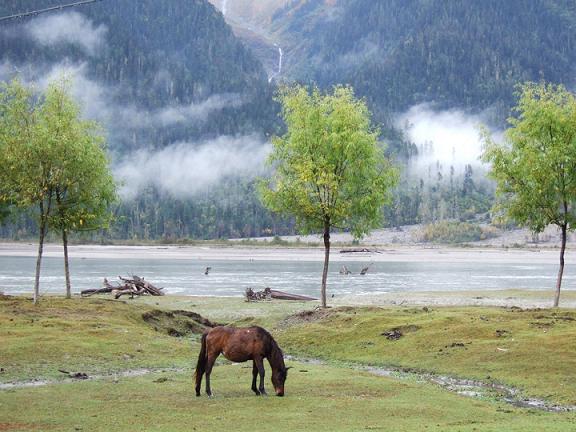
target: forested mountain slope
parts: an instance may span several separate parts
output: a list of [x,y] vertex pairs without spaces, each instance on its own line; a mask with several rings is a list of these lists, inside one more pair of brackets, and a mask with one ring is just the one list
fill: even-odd
[[[220,13],[206,0],[103,0],[96,3],[0,23],[0,79],[7,80],[15,76],[41,87],[64,75],[72,79],[72,94],[82,104],[87,117],[98,120],[105,128],[113,158],[113,169],[123,183],[121,189],[123,198],[111,236],[124,238],[211,237],[246,234],[255,235],[271,218],[267,213],[254,220],[262,211],[249,182],[235,175],[249,172],[253,177],[255,167],[261,164],[267,135],[279,129],[279,121],[272,97],[274,91],[259,61],[234,35]],[[59,0],[5,0],[0,3],[0,17],[66,3]],[[16,227],[3,228],[3,235],[28,235],[34,226],[26,221]],[[226,197],[226,192],[237,191],[234,197]]]
[[[14,71],[20,71],[26,78],[37,79],[72,70],[74,79],[92,85],[78,92],[89,113],[102,120],[115,136],[110,141],[112,148],[124,151],[131,147],[161,147],[174,141],[225,134],[271,131],[276,118],[270,107],[271,90],[261,65],[233,34],[218,11],[205,0],[113,0],[105,0],[65,11],[5,22],[0,26],[0,61],[3,78],[9,77]],[[6,0],[0,3],[0,14],[5,15],[62,4],[61,0],[40,0],[29,2]],[[101,110],[95,110],[94,103],[102,104]]]
[[388,0],[384,1],[362,0],[309,0],[304,7],[297,1],[295,9],[286,8],[275,15],[275,24],[291,45],[286,62],[287,73],[296,79],[313,80],[324,86],[345,82],[352,84],[359,94],[367,96],[375,107],[385,110],[403,110],[417,103],[432,102],[441,108],[472,108],[476,110],[497,106],[504,115],[513,102],[514,87],[518,82],[543,79],[573,85],[576,60],[576,4],[571,0],[453,0]]

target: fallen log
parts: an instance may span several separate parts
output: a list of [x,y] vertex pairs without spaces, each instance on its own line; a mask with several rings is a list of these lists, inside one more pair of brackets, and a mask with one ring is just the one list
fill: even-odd
[[300,295],[288,293],[272,289],[268,287],[261,291],[255,291],[251,288],[247,288],[245,293],[246,301],[250,302],[255,301],[268,301],[274,299],[284,300],[301,301],[313,301],[317,299],[311,297]]
[[340,250],[340,253],[382,253],[382,252],[376,249],[362,248],[347,248],[349,249],[344,249]]
[[308,296],[293,294],[275,290],[271,290],[271,297],[274,299],[290,300],[299,301],[314,301],[318,299],[314,298]]
[[81,292],[81,296],[86,297],[90,296],[95,294],[110,293],[115,289],[117,289],[118,288],[110,284],[106,278],[105,277],[103,283],[104,287],[99,289],[90,289],[82,290]]

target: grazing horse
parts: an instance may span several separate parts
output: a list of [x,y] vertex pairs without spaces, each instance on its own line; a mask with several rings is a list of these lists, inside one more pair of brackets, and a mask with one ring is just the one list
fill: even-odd
[[[202,376],[206,373],[206,392],[208,396],[212,396],[210,385],[210,375],[214,364],[217,357],[222,354],[229,360],[235,362],[245,362],[249,360],[253,361],[253,371],[252,389],[256,395],[266,395],[264,384],[264,378],[265,372],[263,359],[267,358],[272,370],[272,380],[277,396],[284,396],[284,384],[287,377],[287,369],[284,363],[283,354],[275,340],[265,329],[256,326],[244,328],[237,328],[220,326],[209,330],[202,335],[201,344],[195,375],[195,384],[196,396],[200,396]],[[255,387],[258,373],[260,377],[259,388]]]

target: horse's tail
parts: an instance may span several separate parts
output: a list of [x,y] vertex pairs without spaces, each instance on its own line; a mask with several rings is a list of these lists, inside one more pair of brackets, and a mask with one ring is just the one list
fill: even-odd
[[195,372],[194,376],[195,378],[197,391],[198,391],[201,383],[202,377],[205,371],[207,361],[207,357],[206,352],[207,351],[206,344],[207,333],[204,333],[201,338],[201,347]]

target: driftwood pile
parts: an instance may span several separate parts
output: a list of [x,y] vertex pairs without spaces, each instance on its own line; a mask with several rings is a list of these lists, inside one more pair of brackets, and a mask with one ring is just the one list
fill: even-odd
[[255,291],[250,287],[245,290],[246,301],[250,302],[255,301],[263,301],[263,300],[267,301],[272,300],[271,289],[268,287],[266,288],[262,291]]
[[117,285],[113,285],[105,278],[103,283],[104,287],[100,289],[89,289],[81,291],[81,295],[84,297],[90,296],[95,294],[110,293],[117,299],[125,295],[130,295],[130,299],[136,296],[145,295],[160,296],[164,295],[163,288],[157,288],[149,282],[138,276],[134,275],[131,279],[119,276],[120,281]]

